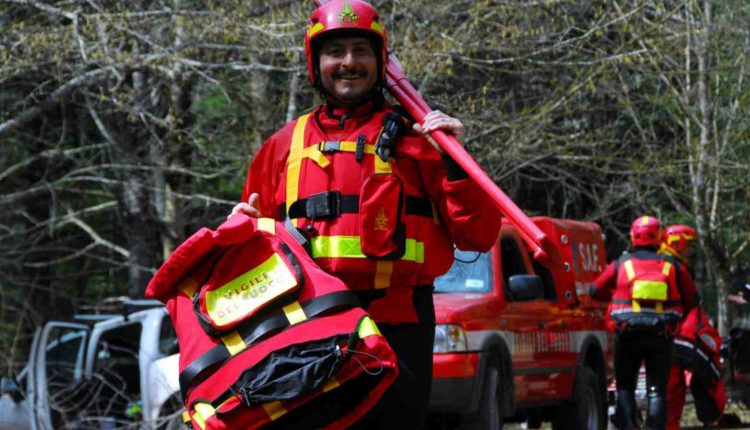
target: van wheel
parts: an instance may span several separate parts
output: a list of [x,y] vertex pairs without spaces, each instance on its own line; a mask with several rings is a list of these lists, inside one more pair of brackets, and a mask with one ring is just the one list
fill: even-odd
[[502,393],[501,376],[501,370],[498,357],[493,357],[488,362],[484,379],[482,382],[482,390],[479,407],[479,410],[475,413],[462,416],[460,429],[464,430],[501,430],[504,424],[501,393]]
[[603,418],[604,414],[604,400],[599,393],[602,391],[599,386],[598,378],[592,369],[588,367],[583,367],[578,370],[575,380],[572,398],[558,407],[557,415],[552,423],[554,430],[605,430]]

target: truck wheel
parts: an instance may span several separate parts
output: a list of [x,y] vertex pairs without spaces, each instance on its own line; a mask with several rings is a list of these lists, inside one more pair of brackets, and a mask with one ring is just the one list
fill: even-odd
[[479,407],[479,410],[475,413],[462,416],[460,429],[465,430],[501,430],[503,427],[502,401],[500,393],[502,392],[500,363],[496,356],[495,357],[488,361],[484,379],[482,382],[482,390]]
[[604,415],[604,400],[600,394],[601,390],[599,386],[598,379],[596,375],[592,369],[588,367],[583,367],[578,370],[575,381],[572,398],[558,407],[558,412],[552,424],[554,430],[604,430],[606,427],[602,418]]

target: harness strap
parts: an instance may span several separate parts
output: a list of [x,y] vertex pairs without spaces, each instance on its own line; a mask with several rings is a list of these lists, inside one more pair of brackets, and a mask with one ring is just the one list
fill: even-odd
[[319,316],[334,309],[349,308],[359,306],[359,302],[354,294],[348,291],[341,291],[314,298],[290,308],[291,305],[279,310],[270,313],[260,321],[251,320],[247,323],[240,326],[237,331],[237,336],[226,337],[226,342],[218,345],[209,350],[196,359],[180,373],[179,380],[182,398],[187,399],[187,390],[191,382],[209,368],[225,361],[245,349],[254,342],[271,333],[284,329],[297,322]]
[[[195,404],[196,406],[200,405],[209,410],[214,414],[224,405],[234,401],[238,401],[242,394],[234,390],[231,388],[221,394],[212,401],[208,401],[204,399]],[[370,316],[364,316],[359,322],[357,326],[357,338],[363,339],[369,336],[383,336],[375,323]],[[279,399],[261,404],[272,422],[288,412]],[[333,376],[320,387],[321,392],[328,392],[340,386],[340,381]],[[351,339],[349,346],[350,351],[353,348],[355,339]]]
[[[320,207],[319,204],[323,202],[332,204],[338,202],[337,209],[330,209],[338,216],[341,214],[355,214],[359,213],[359,195],[353,194],[341,194],[337,191],[331,191],[314,195],[304,199],[300,199],[291,204],[289,210],[289,218],[299,218],[318,219],[326,217],[321,209],[315,209]],[[422,197],[412,196],[407,195],[405,198],[405,211],[406,215],[410,215],[421,216],[429,218],[434,218],[436,214],[430,199]],[[286,204],[282,203],[278,208],[278,212],[277,219],[281,221],[285,220],[287,215],[286,210]],[[330,195],[335,193],[336,197]]]

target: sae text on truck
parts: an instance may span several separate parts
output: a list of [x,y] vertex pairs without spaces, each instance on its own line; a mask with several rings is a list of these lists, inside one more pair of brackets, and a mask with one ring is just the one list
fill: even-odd
[[555,242],[562,258],[559,269],[552,271],[535,261],[514,227],[505,221],[497,243],[489,253],[456,251],[456,261],[450,271],[436,281],[435,304],[437,325],[434,348],[433,384],[430,405],[433,412],[457,416],[462,428],[501,429],[505,420],[526,420],[529,428],[536,428],[544,421],[551,421],[554,429],[599,430],[607,428],[607,378],[612,369],[611,339],[605,327],[606,304],[594,302],[585,294],[595,278],[607,265],[601,228],[596,223],[533,217],[534,223]]

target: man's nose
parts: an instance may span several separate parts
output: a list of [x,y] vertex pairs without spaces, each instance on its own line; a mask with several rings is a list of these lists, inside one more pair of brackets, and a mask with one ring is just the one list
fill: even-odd
[[350,67],[354,65],[356,62],[356,58],[353,52],[351,51],[347,51],[342,59],[342,65]]

